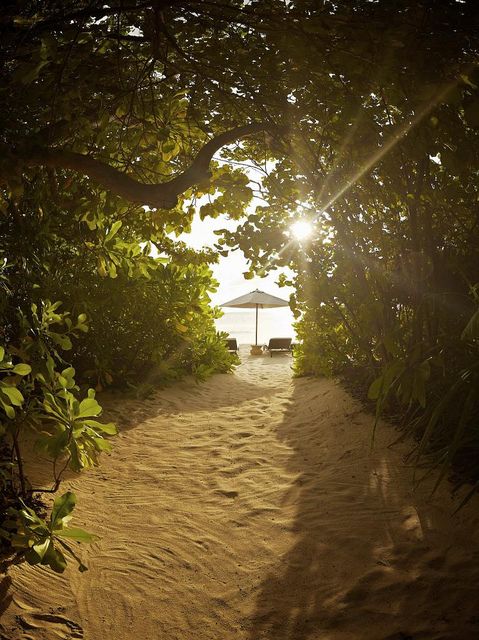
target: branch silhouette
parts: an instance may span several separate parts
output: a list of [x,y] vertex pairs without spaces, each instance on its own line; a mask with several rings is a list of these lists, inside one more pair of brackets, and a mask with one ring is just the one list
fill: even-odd
[[209,168],[213,155],[224,146],[256,133],[270,131],[275,128],[271,124],[261,123],[255,123],[237,127],[219,134],[206,143],[200,150],[190,166],[182,173],[163,183],[156,184],[142,183],[111,166],[89,156],[65,150],[46,148],[34,148],[24,152],[16,154],[16,158],[25,166],[44,166],[52,168],[69,169],[87,176],[101,186],[113,193],[131,202],[135,202],[155,208],[171,209],[176,206],[179,196],[188,189],[210,178],[211,174]]

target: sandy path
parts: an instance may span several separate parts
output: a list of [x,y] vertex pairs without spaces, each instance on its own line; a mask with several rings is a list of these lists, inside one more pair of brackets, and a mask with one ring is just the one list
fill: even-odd
[[372,456],[369,451],[371,419],[340,387],[328,380],[291,380],[289,356],[251,358],[244,351],[243,362],[234,375],[217,375],[202,386],[188,381],[162,391],[142,402],[118,402],[109,410],[124,425],[112,455],[104,458],[101,468],[69,480],[67,486],[78,493],[79,507],[75,523],[99,534],[102,540],[80,551],[91,570],[80,575],[73,566],[60,578],[40,568],[10,569],[12,602],[5,598],[0,640],[48,640],[82,638],[89,640],[379,640],[473,640],[479,638],[479,501],[475,501],[451,519],[454,503],[445,487],[430,501],[426,482],[414,493],[411,487],[411,471],[402,465],[403,450],[385,448],[395,435],[388,426],[381,427]]

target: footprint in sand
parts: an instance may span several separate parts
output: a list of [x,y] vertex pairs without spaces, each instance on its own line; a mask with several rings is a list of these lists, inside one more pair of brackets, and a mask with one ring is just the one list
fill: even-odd
[[[21,628],[26,631],[31,631],[35,633],[35,638],[48,638],[53,637],[65,640],[84,639],[83,628],[73,621],[60,615],[52,613],[33,613],[31,614],[25,614],[16,616],[16,620]],[[39,637],[37,633],[41,634]]]
[[239,494],[239,492],[234,490],[230,490],[219,489],[215,490],[215,494],[216,493],[232,499],[236,498]]

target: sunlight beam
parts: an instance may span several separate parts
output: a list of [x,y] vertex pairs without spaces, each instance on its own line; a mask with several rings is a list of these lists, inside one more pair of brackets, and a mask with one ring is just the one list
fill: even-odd
[[362,177],[371,169],[390,151],[446,97],[449,92],[457,86],[458,79],[448,84],[428,103],[414,116],[410,122],[407,122],[400,126],[397,132],[391,136],[387,142],[368,160],[322,208],[320,213],[324,212],[352,187]]
[[[357,171],[321,209],[315,216],[315,220],[319,219],[321,215],[349,190],[388,153],[444,99],[457,85],[460,79],[460,77],[446,85],[421,109],[416,114],[410,121],[403,124],[398,129],[381,148],[378,149],[363,166],[358,169]],[[297,241],[293,238],[278,251],[278,256],[281,255]],[[269,260],[260,273],[265,273],[268,268],[274,264],[274,260]]]

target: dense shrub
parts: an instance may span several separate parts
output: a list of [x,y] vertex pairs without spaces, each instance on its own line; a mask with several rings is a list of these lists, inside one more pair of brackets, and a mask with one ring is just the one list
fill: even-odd
[[[101,410],[94,393],[110,386],[138,388],[143,392],[192,373],[199,381],[217,371],[230,371],[235,360],[226,351],[223,338],[216,331],[208,293],[215,287],[208,264],[212,257],[209,252],[197,253],[165,237],[150,224],[149,230],[144,228],[146,214],[141,208],[138,217],[128,224],[92,214],[87,222],[81,219],[72,201],[70,209],[60,209],[54,199],[44,205],[41,215],[32,211],[30,203],[41,196],[32,185],[22,197],[6,196],[6,211],[0,219],[1,290],[0,315],[2,330],[0,350],[0,426],[1,452],[0,475],[3,497],[0,536],[31,563],[43,563],[60,572],[65,568],[65,536],[86,542],[93,538],[88,533],[67,531],[61,516],[45,519],[36,509],[31,487],[22,467],[22,445],[27,431],[32,433],[36,446],[54,462],[51,490],[58,491],[66,467],[77,471],[97,464],[101,453],[111,449],[108,437],[116,434],[116,426],[99,421]],[[67,515],[73,509],[75,498],[66,493],[59,501],[58,511]]]

